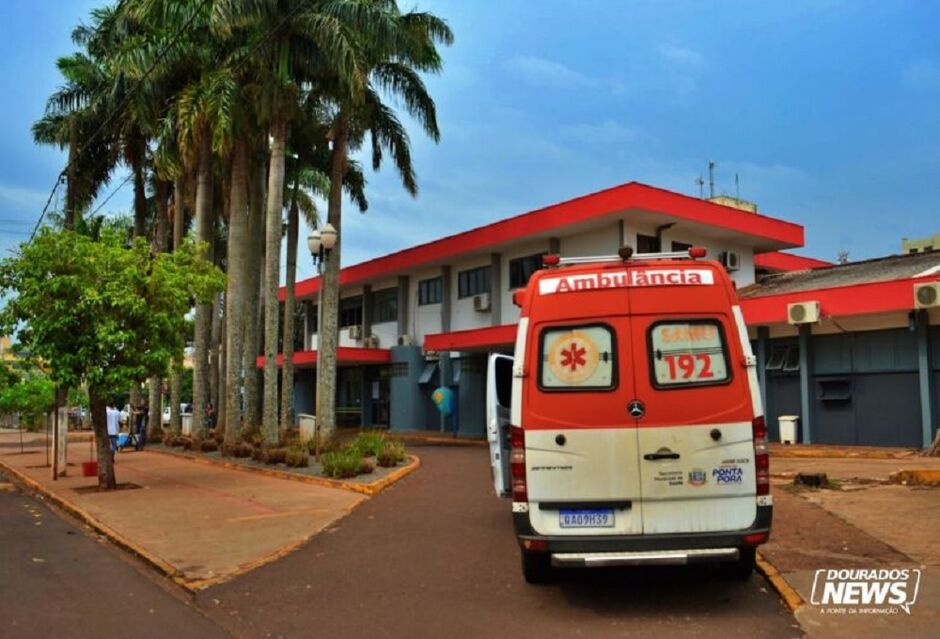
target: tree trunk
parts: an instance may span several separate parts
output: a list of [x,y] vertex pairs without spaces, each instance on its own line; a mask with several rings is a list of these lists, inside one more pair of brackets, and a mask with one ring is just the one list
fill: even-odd
[[264,190],[266,175],[265,163],[261,163],[254,171],[251,177],[249,196],[249,231],[247,239],[249,256],[245,265],[246,275],[244,327],[243,364],[245,389],[244,394],[244,429],[251,431],[259,425],[260,387],[260,372],[256,363],[260,350],[260,339],[262,323],[261,290],[261,275],[264,268],[264,253],[265,237],[262,231],[264,224]]
[[299,188],[299,177],[295,180],[288,220],[286,269],[286,286],[284,306],[282,341],[282,347],[284,358],[281,379],[281,430],[286,431],[294,427],[293,397],[294,361],[295,289],[299,227],[299,211],[297,201],[297,192]]
[[[170,392],[170,430],[177,435],[181,432],[181,412],[182,362],[177,360],[171,363]],[[179,249],[182,244],[185,221],[185,200],[184,191],[185,187],[183,177],[179,176],[175,179],[173,197],[174,201],[173,210],[173,238],[172,246],[174,250]]]
[[134,220],[133,233],[135,238],[144,236],[148,209],[146,198],[144,167],[143,165],[144,156],[143,149],[139,155],[135,150],[132,154],[132,167],[134,187]]
[[[205,435],[206,423],[206,404],[208,397],[209,359],[209,345],[211,334],[211,323],[212,303],[196,305],[194,333],[192,435],[200,438]],[[213,210],[212,203],[213,194],[211,140],[209,126],[204,126],[200,136],[199,163],[197,177],[196,210],[196,231],[198,240],[211,245],[213,232],[212,217]],[[204,256],[211,261],[211,254]]]
[[162,402],[163,398],[162,389],[162,379],[159,377],[152,377],[148,380],[149,390],[149,395],[148,399],[149,409],[147,429],[147,441],[156,441],[162,430]]
[[98,468],[98,482],[99,489],[116,489],[116,481],[114,469],[114,460],[110,441],[107,430],[107,424],[106,403],[104,397],[94,389],[89,389],[90,408],[97,446]]
[[265,227],[266,249],[265,259],[264,300],[265,315],[264,324],[264,367],[262,433],[265,443],[276,444],[278,437],[278,411],[277,362],[279,301],[278,296],[280,249],[285,168],[285,157],[287,130],[286,123],[278,118],[271,126],[270,133],[273,139],[271,146]]
[[241,433],[241,405],[242,371],[244,363],[245,325],[254,322],[254,317],[246,311],[247,291],[251,279],[247,270],[256,266],[249,263],[250,255],[249,240],[248,173],[248,156],[244,141],[236,140],[233,147],[232,158],[230,208],[228,247],[228,287],[226,305],[230,311],[226,315],[226,360],[224,394],[225,438],[226,447],[234,445]]
[[328,441],[335,437],[336,429],[335,411],[338,334],[339,278],[342,239],[341,228],[342,189],[347,166],[348,144],[348,131],[341,115],[338,121],[331,154],[330,187],[328,202],[328,222],[334,226],[338,235],[337,242],[324,264],[320,296],[322,307],[320,312],[321,324],[319,328],[317,366],[318,378],[316,400],[317,431],[323,441]]

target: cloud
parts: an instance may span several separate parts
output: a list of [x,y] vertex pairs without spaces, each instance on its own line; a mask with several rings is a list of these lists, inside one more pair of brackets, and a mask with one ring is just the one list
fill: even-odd
[[33,208],[42,207],[45,203],[48,196],[48,192],[41,192],[36,190],[3,184],[0,184],[0,199],[17,205],[24,208]]
[[580,123],[561,127],[559,131],[562,136],[573,141],[589,145],[631,142],[636,140],[639,135],[638,130],[623,125],[611,119],[608,119],[598,123]]
[[934,92],[940,90],[940,68],[935,62],[928,60],[917,60],[908,65],[903,71],[901,75],[900,82],[903,87],[913,92],[922,93]]
[[702,53],[693,49],[673,44],[662,44],[659,48],[659,54],[662,60],[668,63],[693,68],[697,68],[705,66],[705,59]]
[[607,88],[616,93],[623,93],[625,89],[621,83],[615,80],[594,77],[587,75],[555,61],[535,56],[513,56],[506,64],[506,68],[522,77],[531,84],[556,88],[581,88],[594,89]]

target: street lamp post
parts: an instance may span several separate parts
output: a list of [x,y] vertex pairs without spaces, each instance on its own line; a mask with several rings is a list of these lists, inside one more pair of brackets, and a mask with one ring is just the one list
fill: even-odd
[[338,239],[338,232],[332,224],[328,223],[321,229],[313,229],[308,238],[308,245],[314,265],[320,278],[320,287],[318,293],[317,316],[317,360],[315,424],[315,430],[317,442],[317,447],[319,451],[319,436],[323,414],[321,407],[325,401],[333,401],[334,397],[326,397],[336,392],[324,377],[324,367],[321,363],[322,359],[323,303],[325,283],[323,276],[325,265]]

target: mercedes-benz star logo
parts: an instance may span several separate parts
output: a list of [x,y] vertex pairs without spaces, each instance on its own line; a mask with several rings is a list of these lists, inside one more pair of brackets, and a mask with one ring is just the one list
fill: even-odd
[[637,418],[642,417],[645,413],[645,407],[642,401],[638,400],[632,400],[628,406],[628,411],[631,416]]

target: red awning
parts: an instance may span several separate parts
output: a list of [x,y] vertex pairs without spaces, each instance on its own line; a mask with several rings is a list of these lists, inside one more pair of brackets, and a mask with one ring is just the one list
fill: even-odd
[[768,252],[770,253],[759,254],[754,256],[754,261],[755,267],[775,271],[793,271],[811,269],[832,266],[832,263],[823,260],[781,252]]
[[[341,364],[382,364],[391,362],[390,350],[384,349],[349,347],[338,347],[337,352],[337,361]],[[293,362],[296,367],[311,367],[316,365],[317,359],[317,350],[294,352]],[[278,367],[282,367],[284,362],[284,354],[278,354],[276,359]],[[262,368],[265,360],[264,356],[259,356],[256,361],[257,367]]]
[[429,351],[470,351],[506,347],[510,347],[515,343],[517,323],[497,326],[427,335],[424,340],[424,350]]

